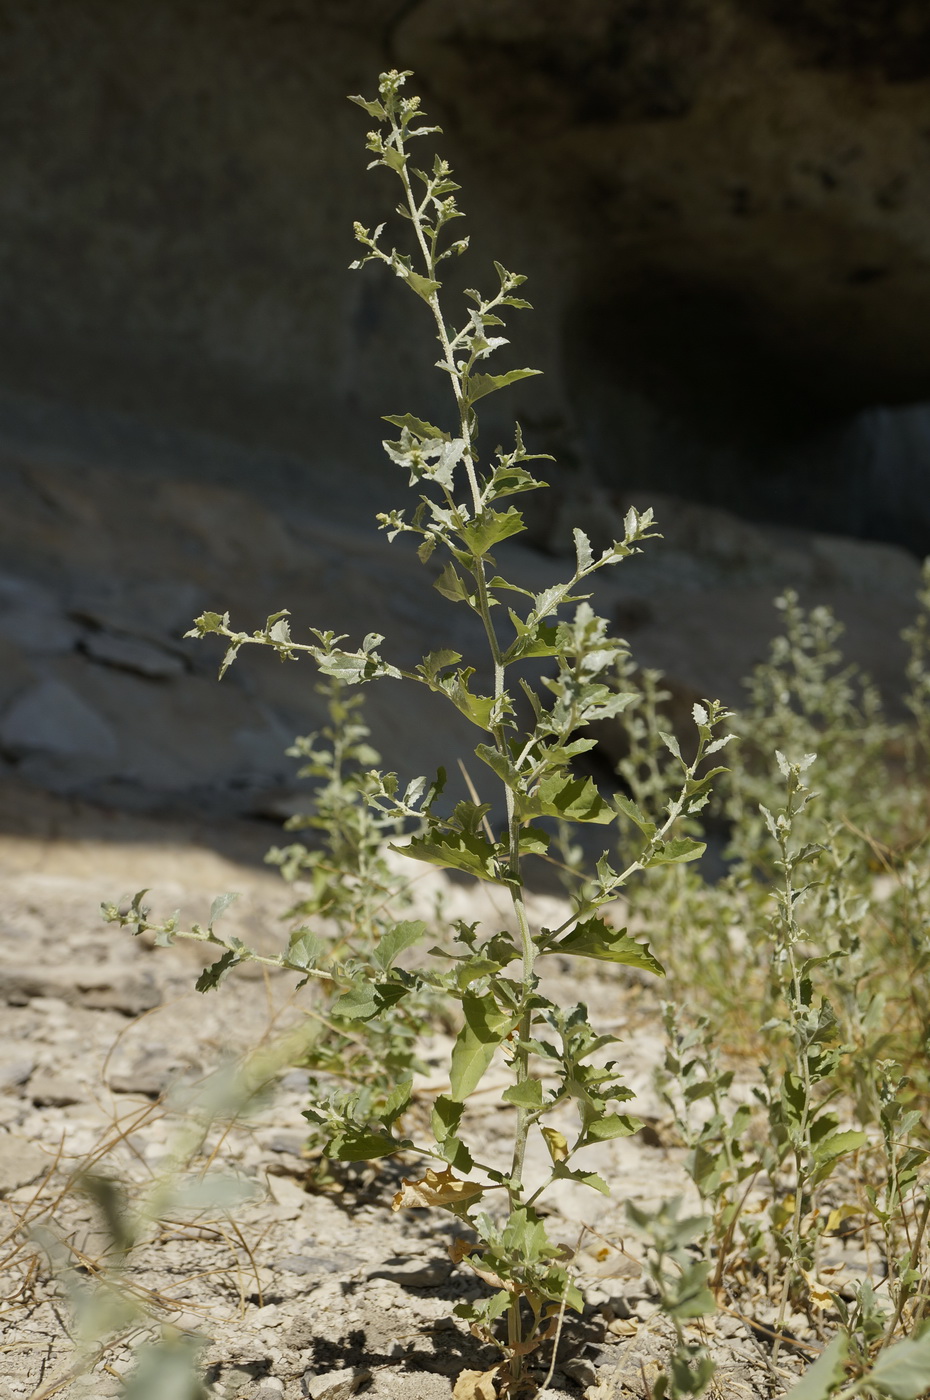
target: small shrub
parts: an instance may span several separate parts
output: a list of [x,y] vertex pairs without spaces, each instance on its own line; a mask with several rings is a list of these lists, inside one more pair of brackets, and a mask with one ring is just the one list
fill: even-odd
[[[661,676],[636,672],[627,648],[590,607],[587,580],[635,554],[654,533],[652,512],[628,511],[623,536],[598,554],[578,529],[571,577],[534,595],[500,574],[493,551],[526,528],[512,498],[541,488],[518,426],[512,448],[478,457],[478,403],[535,371],[487,372],[486,361],[504,346],[504,315],[529,308],[518,292],[524,280],[498,264],[491,294],[470,290],[464,319],[448,318],[440,273],[469,246],[447,232],[460,213],[450,166],[438,156],[423,170],[412,162],[412,143],[435,132],[395,71],[382,76],[376,100],[354,99],[377,124],[367,139],[372,163],[397,177],[412,252],[385,244],[384,229],[355,226],[364,264],[383,264],[429,311],[453,410],[445,428],[408,413],[389,416],[388,458],[407,474],[416,502],[378,517],[390,539],[412,536],[429,585],[479,619],[487,650],[467,660],[440,641],[412,670],[392,664],[377,633],[353,647],[321,628],[299,641],[282,611],[252,633],[235,630],[227,614],[205,612],[191,634],[226,640],[222,674],[245,645],[270,646],[285,663],[307,655],[327,680],[331,722],[296,748],[319,787],[305,823],[322,839],[273,851],[271,861],[307,887],[290,912],[302,921],[281,955],[262,955],[216,929],[229,895],[216,900],[207,927],[152,922],[139,894],[128,909],[105,906],[106,917],[166,943],[180,936],[214,944],[220,956],[196,983],[206,993],[249,958],[286,968],[318,989],[303,1058],[316,1072],[309,1118],[318,1148],[332,1161],[368,1161],[398,1154],[419,1164],[395,1196],[394,1207],[449,1211],[463,1226],[453,1254],[490,1287],[486,1296],[456,1309],[478,1336],[500,1347],[499,1382],[509,1391],[527,1385],[527,1361],[581,1302],[566,1250],[549,1239],[542,1209],[549,1186],[568,1179],[607,1194],[611,1185],[584,1166],[584,1149],[639,1128],[622,1106],[631,1097],[584,1005],[559,1006],[543,993],[539,969],[555,954],[661,973],[670,969],[669,1045],[659,1087],[676,1120],[706,1216],[679,1218],[677,1202],[628,1213],[648,1239],[647,1268],[676,1341],[653,1396],[699,1396],[712,1381],[711,1357],[683,1331],[723,1299],[744,1315],[767,1305],[773,1378],[790,1308],[826,1343],[792,1400],[848,1400],[863,1394],[918,1400],[930,1377],[928,1241],[930,874],[926,780],[930,750],[930,572],[910,639],[911,730],[887,723],[874,687],[841,659],[838,624],[825,608],[806,612],[791,592],[777,601],[785,629],[749,682],[748,706],[735,717],[711,700],[694,706],[695,757],[687,758],[663,717]],[[494,799],[445,800],[446,772],[405,781],[380,769],[349,687],[383,678],[418,684],[443,697],[481,733],[474,752]],[[430,940],[382,846],[386,836],[403,855],[498,887],[511,902],[508,928],[456,922]],[[465,1106],[494,1061],[507,1071],[512,1130],[506,1167],[483,1161],[463,1125]],[[433,1100],[428,1126],[410,1113],[419,1027],[439,1017],[455,1029],[446,1090]],[[553,835],[571,893],[571,913],[557,928],[533,927],[527,912],[526,863],[549,856]],[[878,1242],[885,1278],[836,1289],[822,1266],[826,1241],[854,1234]],[[595,745],[587,727],[610,720],[627,728],[619,791],[607,798],[576,762]],[[711,883],[699,867],[708,815],[728,832],[725,874]],[[574,824],[614,827],[612,847],[588,870]],[[527,1181],[526,1152],[537,1134],[550,1163],[541,1181]],[[732,774],[704,764],[738,734]],[[627,902],[628,928],[612,922],[620,896]]]
[[[328,832],[323,855],[292,848],[275,856],[285,871],[302,869],[311,876],[310,912],[349,920],[359,935],[327,941],[311,928],[297,930],[285,955],[267,959],[331,988],[328,1016],[339,1028],[395,1025],[399,1006],[425,994],[455,1008],[459,1028],[448,1068],[449,1089],[432,1104],[431,1132],[408,1136],[402,1129],[411,1094],[410,1064],[397,1065],[395,1083],[334,1094],[310,1110],[327,1155],[344,1160],[372,1159],[400,1152],[421,1157],[425,1169],[405,1181],[394,1207],[432,1207],[450,1212],[466,1227],[456,1255],[492,1287],[487,1297],[457,1309],[477,1334],[500,1345],[508,1384],[519,1382],[529,1353],[554,1334],[561,1308],[582,1306],[563,1249],[550,1240],[537,1206],[551,1182],[569,1179],[606,1194],[609,1185],[579,1161],[588,1146],[637,1131],[640,1122],[617,1109],[632,1096],[600,1054],[614,1038],[594,1031],[584,1005],[559,1007],[540,991],[539,966],[546,957],[571,955],[661,973],[649,949],[601,914],[636,873],[692,860],[704,850],[699,841],[676,833],[679,822],[704,805],[715,770],[698,775],[704,760],[728,741],[715,733],[725,714],[715,702],[695,707],[698,735],[694,761],[682,758],[673,740],[677,778],[666,810],[644,810],[629,796],[609,801],[572,763],[595,744],[583,727],[619,714],[632,697],[607,683],[615,660],[627,651],[588,604],[585,583],[599,570],[625,561],[653,532],[652,512],[628,511],[623,537],[596,555],[582,530],[574,531],[576,561],[569,579],[534,596],[497,573],[493,550],[526,528],[512,498],[540,487],[518,427],[512,448],[479,460],[477,406],[482,399],[535,372],[524,368],[489,374],[484,363],[504,345],[504,316],[529,306],[517,293],[524,279],[495,262],[497,286],[487,295],[468,289],[468,313],[455,326],[441,301],[443,263],[466,252],[468,239],[447,240],[448,226],[460,216],[450,167],[438,155],[427,170],[414,165],[410,145],[438,130],[424,125],[418,99],[401,94],[407,73],[383,74],[376,100],[354,99],[378,125],[367,137],[372,166],[388,168],[402,184],[400,212],[411,228],[413,254],[385,245],[382,229],[355,228],[364,253],[354,267],[380,263],[408,286],[432,317],[455,414],[452,428],[441,428],[408,413],[387,418],[398,434],[384,448],[417,493],[412,511],[393,510],[378,519],[390,538],[413,536],[430,585],[481,620],[487,655],[468,660],[441,643],[408,672],[382,655],[383,637],[369,634],[354,651],[333,633],[313,628],[309,643],[296,640],[283,611],[252,634],[234,631],[226,614],[205,613],[194,632],[227,639],[224,671],[245,644],[272,647],[284,661],[306,653],[324,675],[349,686],[385,677],[419,684],[445,698],[482,736],[474,752],[499,801],[464,800],[443,805],[445,773],[406,781],[376,771],[347,780],[334,748],[306,750],[323,788],[315,818]],[[425,968],[405,968],[402,956],[426,937],[425,923],[376,914],[370,902],[376,835],[405,822],[418,828],[400,849],[409,857],[487,881],[509,895],[513,922],[507,931],[457,923],[452,949],[434,948]],[[551,824],[558,821],[627,826],[635,849],[617,870],[606,852],[576,893],[571,915],[556,929],[531,927],[525,906],[525,864],[548,851]],[[510,1164],[505,1170],[479,1160],[461,1129],[464,1106],[496,1056],[506,1064],[511,1081],[502,1098],[514,1108]],[[160,928],[161,940],[187,935],[216,944],[222,954],[197,982],[207,992],[253,951],[215,931],[220,900],[206,929]],[[551,1162],[547,1178],[533,1185],[524,1178],[526,1147],[531,1134],[541,1134]],[[137,930],[152,926],[139,899],[130,911],[110,913]],[[552,1114],[569,1106],[575,1111],[571,1136],[551,1125]],[[520,691],[531,712],[527,729],[518,720]],[[542,672],[534,684],[525,677],[528,661]],[[362,796],[379,816],[362,817]]]

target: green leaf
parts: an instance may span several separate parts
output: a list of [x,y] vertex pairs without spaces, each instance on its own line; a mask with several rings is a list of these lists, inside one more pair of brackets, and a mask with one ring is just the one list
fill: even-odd
[[679,744],[675,736],[663,731],[658,731],[659,736],[671,754],[681,762],[681,756]]
[[833,1133],[819,1142],[814,1144],[814,1153],[815,1161],[819,1164],[834,1160],[845,1154],[858,1150],[867,1145],[868,1139],[864,1132],[857,1130],[847,1130]]
[[468,1148],[461,1140],[453,1135],[449,1135],[439,1146],[440,1155],[451,1167],[464,1174],[470,1172],[474,1166],[474,1161]]
[[803,1081],[800,1075],[785,1072],[782,1079],[780,1101],[787,1123],[797,1130],[803,1120],[807,1106],[807,1095]]
[[451,826],[460,831],[472,834],[479,834],[485,817],[491,809],[491,804],[487,803],[478,804],[467,800],[460,800],[455,806],[449,820]]
[[917,1400],[926,1394],[930,1378],[930,1327],[917,1338],[910,1337],[881,1352],[868,1377],[868,1381],[879,1388],[894,1400]]
[[706,849],[706,844],[686,837],[679,837],[660,844],[656,851],[643,863],[645,868],[688,862],[701,857]]
[[412,1091],[412,1078],[408,1078],[396,1086],[388,1096],[382,1112],[377,1116],[386,1129],[402,1116],[410,1104]]
[[422,440],[438,439],[444,441],[451,441],[451,435],[426,421],[409,414],[403,415],[383,415],[383,420],[400,429],[405,429]]
[[383,936],[373,954],[373,959],[385,972],[389,969],[401,952],[417,943],[426,933],[426,925],[421,921],[407,921],[398,924]]
[[481,1298],[476,1301],[456,1304],[453,1309],[455,1315],[466,1320],[470,1323],[483,1325],[487,1329],[509,1309],[512,1294],[505,1290],[501,1290],[486,1298]]
[[456,672],[453,677],[449,677],[440,682],[441,689],[447,694],[462,714],[481,729],[489,730],[491,713],[494,706],[494,697],[475,695],[468,688],[468,681],[471,675],[471,668]]
[[472,404],[487,395],[526,378],[541,374],[539,370],[525,368],[498,375],[492,375],[480,374],[467,377],[464,387],[465,397],[468,403]]
[[306,927],[294,931],[291,936],[287,956],[287,962],[298,968],[305,969],[317,966],[323,955],[327,950],[327,941]]
[[369,101],[358,95],[350,95],[348,99],[365,110],[371,116],[380,121],[387,121],[387,114],[386,110],[380,101]]
[[558,628],[535,620],[526,625],[513,610],[508,610],[517,635],[503,656],[503,664],[508,665],[519,659],[558,655],[560,650],[558,642]]
[[579,528],[574,528],[573,533],[576,555],[577,571],[579,575],[591,567],[594,561],[590,541],[587,535]]
[[240,897],[238,893],[234,892],[228,892],[215,898],[212,902],[209,919],[209,926],[211,930],[214,924],[234,901]]
[[523,284],[528,280],[525,275],[511,273],[498,261],[494,259],[494,266],[500,280],[502,288],[510,289]]
[[236,951],[229,949],[220,958],[209,967],[204,969],[196,980],[195,987],[197,991],[204,993],[217,987],[229,971],[241,961],[239,954]]
[[537,619],[542,619],[555,613],[563,603],[578,600],[567,595],[567,591],[565,585],[555,585],[534,596],[533,603],[533,611]]
[[461,660],[461,654],[451,649],[442,649],[426,654],[417,669],[427,680],[432,682],[442,670],[454,665]]
[[471,602],[471,597],[464,582],[451,561],[446,564],[438,578],[434,582],[433,587],[444,596],[452,601],[462,601]]
[[195,619],[193,628],[185,634],[186,638],[195,638],[214,633],[222,633],[224,628],[228,628],[230,619],[228,613],[222,615],[209,611],[204,613]]
[[608,1114],[589,1125],[585,1135],[586,1142],[600,1142],[631,1135],[639,1131],[644,1125],[643,1120],[624,1114]]
[[482,557],[497,543],[504,539],[522,532],[526,529],[522,514],[512,506],[504,513],[488,509],[484,510],[459,532],[462,539],[475,556]]
[[335,1001],[331,1009],[331,1017],[351,1020],[369,1020],[402,999],[411,988],[396,982],[376,983],[360,979],[350,989]]
[[637,804],[632,799],[618,793],[613,799],[616,807],[625,815],[629,817],[646,837],[648,841],[654,837],[658,828],[655,823],[647,819]]
[[350,1161],[358,1161],[371,1160],[386,1156],[398,1151],[400,1144],[391,1136],[363,1130],[347,1130],[339,1132],[332,1137],[325,1149],[326,1155],[337,1160]]
[[335,1001],[331,1009],[331,1016],[347,1019],[369,1020],[377,1014],[379,1007],[375,995],[375,984],[368,982],[364,982],[352,987]]
[[669,1317],[678,1317],[679,1322],[687,1322],[692,1317],[706,1317],[708,1313],[717,1312],[717,1302],[707,1285],[707,1276],[712,1265],[708,1259],[697,1259],[682,1270],[674,1285],[674,1294],[667,1304]]
[[593,917],[575,925],[574,929],[548,951],[564,953],[622,964],[664,976],[664,968],[643,944],[628,936],[625,929],[617,930],[612,928],[601,918]]
[[391,146],[386,146],[383,150],[382,157],[383,163],[396,172],[401,173],[405,169],[406,163],[406,157],[399,151]]
[[586,777],[574,778],[555,775],[542,780],[535,795],[526,803],[520,806],[529,808],[525,815],[545,814],[571,821],[605,824],[613,821],[614,813],[611,807],[601,796],[593,781]]
[[502,1099],[507,1102],[530,1109],[537,1109],[542,1106],[543,1098],[543,1086],[540,1080],[531,1078],[510,1087],[503,1092]]
[[604,1179],[597,1173],[568,1168],[564,1163],[554,1163],[552,1170],[552,1174],[555,1179],[565,1179],[574,1181],[591,1188],[606,1196],[610,1196],[610,1188]]
[[441,282],[424,277],[412,271],[405,271],[403,275],[408,284],[425,302],[429,303],[432,297],[441,287]]
[[716,1301],[712,1293],[706,1286],[706,1279],[712,1265],[710,1260],[696,1260],[683,1268],[682,1272],[673,1285],[673,1296],[666,1305],[669,1316],[682,1321],[708,1315],[716,1311]]
[[450,1069],[451,1099],[460,1104],[474,1091],[490,1064],[496,1049],[516,1024],[516,1017],[500,1011],[492,996],[481,997],[468,994],[461,998],[465,1023],[457,1038],[452,1052]]
[[379,677],[401,678],[401,672],[378,657],[364,652],[352,653],[336,650],[330,652],[314,654],[319,670],[325,675],[330,676],[348,685],[356,684]]
[[[505,496],[543,488],[547,484],[537,480],[526,470],[513,464],[503,463],[494,468],[491,480],[491,499],[499,499]],[[545,454],[532,454],[536,456]]]
[[835,1335],[816,1361],[786,1396],[784,1400],[829,1400],[846,1378],[845,1364],[849,1356],[849,1339],[847,1334],[841,1331]]
[[431,837],[415,837],[404,847],[391,845],[391,849],[416,859],[442,867],[462,870],[486,881],[497,883],[504,883],[497,866],[499,849],[482,836],[454,832]]
[[271,641],[287,648],[293,640],[291,635],[287,611],[283,613],[272,615],[266,620],[266,635]]
[[488,745],[480,744],[475,748],[475,755],[489,766],[504,783],[511,788],[515,788],[519,782],[519,778],[510,758],[495,748]]
[[521,855],[531,854],[542,855],[546,854],[550,843],[550,836],[542,829],[527,825],[521,832],[519,838],[519,851]]
[[463,1104],[452,1099],[445,1095],[440,1095],[434,1102],[431,1117],[431,1125],[434,1137],[438,1143],[442,1143],[457,1132],[463,1110]]

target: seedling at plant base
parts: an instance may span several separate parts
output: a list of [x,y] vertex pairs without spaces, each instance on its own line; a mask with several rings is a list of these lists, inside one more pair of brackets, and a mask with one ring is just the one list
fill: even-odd
[[662,1314],[673,1322],[675,1342],[667,1364],[652,1387],[652,1400],[695,1400],[704,1393],[715,1372],[714,1362],[703,1344],[686,1339],[684,1326],[716,1312],[716,1302],[707,1284],[711,1263],[691,1253],[689,1248],[706,1233],[709,1222],[701,1217],[679,1217],[680,1200],[672,1199],[653,1212],[627,1202],[627,1213],[630,1220],[648,1238],[647,1267],[657,1294]]
[[[390,539],[411,534],[440,594],[478,617],[486,640],[487,693],[478,688],[476,663],[441,645],[410,670],[382,656],[383,637],[372,633],[353,651],[334,633],[311,628],[311,642],[295,641],[285,611],[251,634],[234,631],[227,616],[208,612],[197,620],[194,635],[218,634],[228,640],[224,671],[245,644],[269,646],[285,661],[306,652],[324,674],[350,685],[382,678],[417,683],[444,697],[482,733],[475,756],[502,799],[502,824],[493,801],[464,800],[443,807],[444,772],[402,785],[394,774],[372,773],[367,798],[388,823],[415,821],[421,829],[399,849],[413,859],[456,870],[508,892],[512,914],[508,929],[458,923],[453,951],[434,948],[426,970],[407,971],[398,960],[427,934],[422,921],[399,922],[383,930],[369,958],[352,965],[308,931],[279,963],[344,988],[330,1005],[333,1016],[363,1028],[425,988],[457,1009],[460,1026],[448,1068],[449,1089],[433,1103],[431,1134],[415,1140],[399,1131],[412,1092],[409,1076],[374,1110],[366,1095],[338,1096],[312,1110],[331,1156],[357,1160],[398,1153],[417,1154],[433,1165],[405,1181],[394,1208],[430,1206],[451,1212],[468,1229],[454,1253],[492,1287],[490,1296],[457,1309],[477,1334],[501,1346],[503,1384],[521,1385],[527,1357],[554,1332],[560,1307],[582,1305],[562,1248],[551,1241],[537,1207],[550,1183],[568,1179],[607,1194],[608,1185],[578,1160],[586,1148],[637,1131],[639,1121],[615,1109],[632,1096],[603,1054],[615,1040],[592,1029],[585,1006],[559,1007],[542,993],[539,973],[542,959],[572,955],[662,973],[650,950],[602,915],[634,874],[698,858],[704,844],[678,832],[682,821],[704,806],[716,769],[698,775],[705,759],[727,743],[714,733],[726,714],[715,701],[694,707],[699,739],[693,762],[685,761],[670,738],[681,772],[674,794],[662,812],[646,812],[630,797],[605,798],[572,762],[595,745],[584,726],[616,716],[632,698],[609,683],[614,664],[627,652],[589,605],[585,584],[596,572],[630,557],[653,532],[652,512],[628,511],[622,538],[596,556],[582,530],[575,530],[576,563],[568,581],[535,594],[501,577],[492,551],[526,527],[511,498],[544,485],[533,477],[519,427],[511,450],[497,449],[487,466],[477,456],[477,403],[535,371],[524,369],[489,375],[483,363],[507,341],[499,334],[505,312],[529,307],[516,293],[524,279],[495,263],[498,286],[488,297],[469,289],[467,316],[453,325],[442,304],[441,264],[466,252],[468,239],[446,242],[448,225],[460,216],[450,166],[437,156],[427,171],[413,165],[410,143],[439,130],[423,125],[418,98],[402,96],[406,73],[382,74],[377,100],[354,99],[379,125],[367,138],[373,166],[387,168],[402,184],[400,212],[412,229],[413,255],[385,246],[382,229],[355,228],[365,254],[355,265],[382,263],[424,303],[433,321],[456,415],[448,431],[407,413],[387,419],[399,434],[384,445],[390,459],[407,472],[418,497],[411,514],[396,509],[378,518]],[[544,820],[629,825],[636,837],[634,855],[615,870],[605,852],[574,897],[572,913],[555,929],[531,927],[525,897],[525,861],[546,854],[550,839]],[[508,1166],[479,1161],[461,1131],[464,1106],[496,1056],[507,1064],[511,1082],[502,1096],[515,1112]],[[193,934],[225,949],[198,984],[205,991],[252,952],[236,940],[223,941],[212,924]],[[550,1165],[540,1180],[527,1179],[526,1148],[533,1133],[541,1133]],[[552,1116],[573,1109],[571,1134],[553,1125]],[[535,684],[526,679],[527,662],[543,663]],[[140,905],[125,921],[144,927]],[[517,712],[529,705],[530,723],[521,728]],[[511,679],[519,665],[523,706]],[[506,1340],[499,1340],[495,1323],[506,1317]]]
[[[309,847],[298,841],[269,851],[265,861],[279,867],[286,881],[299,884],[301,894],[284,918],[302,921],[291,937],[291,944],[304,944],[321,926],[329,930],[328,957],[347,970],[344,978],[331,984],[318,984],[314,1026],[301,1061],[312,1073],[308,1088],[312,1105],[354,1101],[370,1119],[383,1112],[398,1084],[427,1069],[417,1052],[424,1025],[442,1020],[435,991],[424,984],[364,1024],[333,1012],[333,1002],[368,968],[374,976],[379,946],[411,912],[410,882],[387,855],[386,840],[403,832],[397,819],[380,813],[368,803],[375,782],[369,770],[381,757],[368,741],[371,733],[362,719],[362,696],[329,676],[316,689],[327,699],[327,723],[320,732],[299,738],[289,754],[304,760],[297,776],[317,780],[308,809],[290,818],[285,827],[292,832],[310,830],[319,834],[317,844]],[[318,1109],[311,1108],[308,1148],[318,1187],[329,1179],[320,1151],[327,1143]]]

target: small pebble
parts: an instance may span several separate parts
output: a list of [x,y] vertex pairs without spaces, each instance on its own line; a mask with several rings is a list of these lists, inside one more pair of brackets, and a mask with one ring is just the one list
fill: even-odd
[[88,1096],[87,1090],[73,1080],[39,1071],[32,1076],[29,1087],[29,1097],[33,1103],[42,1106],[62,1107],[84,1102]]
[[0,1062],[0,1090],[14,1088],[26,1083],[35,1069],[35,1061],[32,1057]]
[[315,1374],[309,1371],[303,1374],[303,1387],[306,1395],[312,1400],[348,1400],[365,1381],[369,1380],[372,1372],[363,1368],[343,1368],[320,1374]]
[[721,1312],[715,1319],[716,1325],[716,1330],[718,1335],[725,1338],[731,1338],[744,1333],[744,1324],[738,1319]]
[[274,1304],[268,1304],[250,1313],[250,1321],[260,1327],[279,1327],[283,1322],[278,1305]]
[[595,1384],[597,1379],[597,1370],[592,1361],[586,1358],[574,1357],[560,1363],[559,1369],[570,1379],[586,1387]]

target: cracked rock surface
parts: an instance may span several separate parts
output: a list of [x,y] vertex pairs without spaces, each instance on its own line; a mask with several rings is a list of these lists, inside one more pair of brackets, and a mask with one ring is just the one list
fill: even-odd
[[[178,1156],[235,1178],[245,1199],[233,1207],[167,1212],[131,1254],[126,1277],[148,1314],[202,1340],[201,1364],[218,1397],[334,1400],[357,1392],[392,1400],[450,1400],[457,1376],[494,1365],[494,1352],[470,1336],[451,1309],[485,1286],[450,1261],[446,1248],[454,1232],[445,1216],[389,1209],[405,1163],[351,1169],[334,1192],[314,1192],[302,1147],[307,1071],[282,1066],[271,1091],[235,1124],[214,1127],[193,1151],[190,1108],[211,1070],[301,1021],[304,1002],[286,977],[230,977],[220,993],[204,999],[191,988],[203,960],[191,945],[156,950],[99,922],[99,902],[123,889],[150,885],[154,903],[196,919],[218,892],[232,888],[242,893],[228,914],[241,938],[271,950],[281,938],[279,919],[293,892],[257,862],[264,832],[110,817],[26,792],[17,807],[19,831],[0,840],[0,968],[29,968],[32,981],[0,982],[0,1217],[6,1260],[0,1304],[5,1353],[0,1400],[18,1400],[61,1378],[63,1400],[116,1394],[148,1319],[103,1338],[84,1338],[86,1375],[70,1374],[81,1356],[60,1248],[82,1263],[77,1283],[99,1279],[113,1247],[98,1212],[76,1182],[84,1165],[123,1181],[129,1200],[138,1202]],[[624,1194],[647,1203],[687,1190],[680,1159],[650,1082],[660,1051],[658,996],[640,981],[561,970],[551,988],[562,1000],[586,998],[593,1018],[622,1036],[618,1056],[652,1133],[594,1148],[591,1164],[615,1186],[611,1201],[565,1182],[549,1196],[550,1233],[575,1250],[587,1304],[583,1316],[567,1322],[550,1390],[567,1397],[639,1396],[670,1345],[621,1211]],[[773,1393],[762,1347],[741,1324],[724,1316],[706,1332],[727,1394],[765,1397]],[[505,1150],[509,1112],[493,1067],[468,1108],[467,1131],[490,1157]],[[132,996],[99,1003],[95,979],[76,972],[67,993],[67,972],[97,964],[116,989],[142,977],[153,990],[144,1008]],[[452,914],[489,912],[467,890],[447,889]],[[21,1231],[30,1224],[59,1242],[55,1266]],[[448,1044],[436,1036],[425,1049],[437,1065],[423,1095],[435,1094]],[[554,897],[538,895],[531,904],[532,918],[552,919]],[[802,1363],[787,1353],[779,1361],[785,1385]],[[443,876],[429,872],[423,898],[429,908]]]

